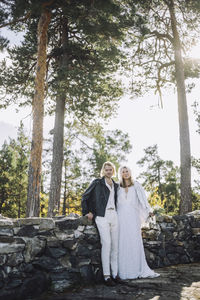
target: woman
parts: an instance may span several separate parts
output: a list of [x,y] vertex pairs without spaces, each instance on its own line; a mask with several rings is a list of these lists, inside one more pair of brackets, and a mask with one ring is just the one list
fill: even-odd
[[119,169],[119,173],[120,185],[118,192],[118,201],[117,208],[119,224],[119,256],[118,260],[119,276],[122,279],[129,279],[151,277],[157,277],[160,275],[149,268],[146,261],[143,244],[141,233],[141,223],[146,221],[148,216],[152,216],[151,209],[146,198],[144,191],[141,185],[136,181],[134,182],[131,175],[131,170],[126,166],[124,166]]

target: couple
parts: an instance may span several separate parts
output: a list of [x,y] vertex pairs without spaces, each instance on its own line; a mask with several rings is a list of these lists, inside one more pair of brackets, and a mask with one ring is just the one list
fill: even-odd
[[148,267],[145,257],[143,243],[141,235],[141,223],[147,219],[149,215],[152,215],[150,207],[147,200],[143,189],[139,183],[133,180],[130,169],[126,166],[120,167],[119,172],[119,186],[112,178],[113,174],[115,177],[115,166],[110,162],[105,162],[102,167],[101,174],[102,178],[94,180],[82,196],[82,214],[87,216],[89,220],[94,219],[98,229],[102,246],[101,251],[101,256],[105,285],[112,286],[117,283],[121,283],[121,279],[129,279],[149,277],[156,277],[160,276]]

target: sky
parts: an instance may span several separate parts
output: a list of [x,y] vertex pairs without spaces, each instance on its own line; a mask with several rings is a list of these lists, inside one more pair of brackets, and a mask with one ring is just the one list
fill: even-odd
[[[137,165],[137,161],[144,156],[144,148],[157,144],[160,157],[165,160],[170,160],[174,161],[176,165],[179,165],[180,157],[178,118],[177,97],[173,90],[168,90],[163,92],[163,102],[164,106],[161,110],[158,105],[158,96],[153,94],[146,94],[142,97],[137,99],[131,100],[129,96],[125,95],[121,98],[117,117],[111,117],[109,123],[105,128],[110,130],[119,129],[129,134],[130,140],[133,147],[131,153],[127,155],[128,164],[132,170],[134,177],[137,177],[141,171]],[[18,125],[22,119],[26,129],[26,133],[31,137],[31,128],[32,124],[31,115],[31,108],[22,108],[17,114],[14,105],[4,110],[0,110],[0,146],[9,136],[15,138]],[[200,89],[200,80],[196,81],[196,86],[191,93],[187,95],[189,121],[191,144],[191,154],[196,158],[200,158],[200,135],[196,133],[197,127],[193,111],[192,105],[195,101],[199,101]],[[47,136],[49,131],[53,128],[54,121],[54,117],[45,117],[44,122],[44,136]],[[200,45],[193,48],[191,56],[195,58],[200,58]],[[10,35],[9,36],[13,44],[20,42],[20,37],[14,34]],[[4,55],[6,54],[0,54],[0,60]],[[5,31],[3,32],[6,36],[9,33]]]

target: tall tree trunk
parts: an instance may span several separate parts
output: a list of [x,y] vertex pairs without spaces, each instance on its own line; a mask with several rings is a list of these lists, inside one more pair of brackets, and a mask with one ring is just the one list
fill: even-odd
[[28,187],[27,204],[26,217],[39,216],[40,204],[40,191],[41,169],[42,144],[43,142],[43,127],[44,105],[45,82],[46,72],[46,62],[47,36],[47,32],[49,23],[51,18],[51,13],[47,10],[43,10],[40,18],[38,24],[38,43],[37,64],[35,82],[35,93],[32,106],[33,112],[33,118],[32,141],[30,159],[29,165],[28,178]]
[[66,215],[66,207],[67,191],[67,187],[66,183],[67,175],[66,177],[67,168],[67,164],[65,159],[64,168],[64,187],[63,202],[63,213],[61,214]]
[[[61,186],[62,176],[63,152],[64,130],[65,105],[66,94],[63,90],[57,97],[56,105],[55,122],[54,128],[53,149],[53,155],[51,169],[51,173],[50,192],[48,210],[48,216],[51,217],[57,213],[59,213],[60,203]],[[67,55],[68,39],[68,30],[67,21],[68,20],[64,19],[62,29],[62,43],[63,53],[60,62],[60,69],[62,72],[66,72],[67,65],[68,59]]]
[[181,191],[180,214],[186,213],[192,210],[191,182],[191,159],[190,142],[189,127],[186,96],[185,86],[184,67],[182,58],[180,38],[179,37],[174,9],[174,1],[170,0],[168,4],[171,20],[171,24],[173,35],[174,42],[175,60],[175,67],[177,87],[178,101],[179,126],[180,144],[180,149],[181,171]]

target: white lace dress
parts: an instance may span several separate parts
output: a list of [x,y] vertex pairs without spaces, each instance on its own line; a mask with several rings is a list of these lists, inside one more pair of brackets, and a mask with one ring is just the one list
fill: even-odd
[[118,191],[118,202],[117,206],[119,225],[119,254],[118,259],[119,277],[122,279],[129,279],[151,277],[155,277],[160,276],[149,268],[146,261],[143,244],[141,233],[141,223],[145,221],[147,218],[151,209],[146,198],[144,191],[141,185],[137,182],[135,182],[134,185],[128,188],[128,193],[126,193],[125,189],[120,187]]

